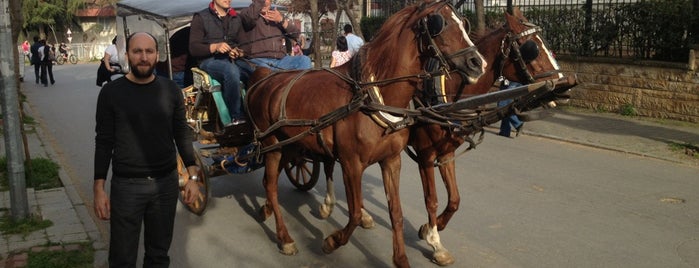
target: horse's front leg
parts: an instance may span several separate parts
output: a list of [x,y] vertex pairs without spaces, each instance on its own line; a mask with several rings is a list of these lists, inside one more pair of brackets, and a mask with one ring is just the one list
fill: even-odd
[[438,264],[444,266],[454,263],[454,258],[449,252],[441,243],[437,225],[438,224],[437,215],[438,202],[435,183],[434,168],[434,157],[431,157],[422,155],[422,156],[419,162],[419,167],[423,190],[425,205],[428,216],[428,222],[420,227],[418,234],[419,238],[425,240],[433,248],[433,261]]
[[282,165],[281,166],[282,152],[280,151],[273,151],[265,154],[265,169],[263,181],[267,197],[264,205],[261,209],[261,215],[263,220],[265,220],[272,214],[274,214],[275,219],[277,239],[280,246],[281,253],[288,255],[292,255],[297,254],[298,250],[293,239],[290,236],[284,222],[279,205],[278,198],[278,180]]
[[405,251],[405,245],[403,233],[403,216],[399,193],[401,161],[399,153],[380,162],[385,192],[388,203],[389,212],[392,225],[393,239],[393,262],[396,267],[410,267]]
[[442,231],[459,208],[460,200],[460,195],[458,189],[455,170],[455,162],[447,159],[453,159],[454,155],[454,151],[450,153],[440,156],[439,161],[446,164],[439,166],[440,173],[446,188],[448,197],[448,202],[444,210],[437,218],[437,227],[439,231]]

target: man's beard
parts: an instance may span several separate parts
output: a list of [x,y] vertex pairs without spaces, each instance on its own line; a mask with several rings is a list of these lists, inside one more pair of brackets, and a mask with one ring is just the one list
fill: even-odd
[[138,65],[134,66],[135,65],[130,64],[130,67],[131,71],[136,78],[148,78],[153,74],[155,67],[155,65],[151,65],[146,71],[143,71],[143,72],[138,69],[139,66]]

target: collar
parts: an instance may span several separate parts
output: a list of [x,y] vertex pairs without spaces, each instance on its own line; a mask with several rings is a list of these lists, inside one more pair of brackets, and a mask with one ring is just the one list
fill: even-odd
[[[213,0],[209,5],[209,9],[213,14],[218,15],[215,8]],[[233,17],[237,16],[235,9],[231,8],[229,8],[227,12],[229,16]]]

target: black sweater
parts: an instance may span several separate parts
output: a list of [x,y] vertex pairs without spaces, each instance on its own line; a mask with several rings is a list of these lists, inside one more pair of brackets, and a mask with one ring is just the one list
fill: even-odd
[[183,97],[178,86],[170,80],[157,77],[149,84],[136,84],[123,77],[105,85],[101,90],[97,101],[94,170],[94,179],[106,179],[110,163],[112,164],[112,174],[121,177],[132,177],[163,176],[176,169],[176,153],[179,152],[186,166],[194,166],[195,162],[191,140],[191,131],[186,122],[185,115]]

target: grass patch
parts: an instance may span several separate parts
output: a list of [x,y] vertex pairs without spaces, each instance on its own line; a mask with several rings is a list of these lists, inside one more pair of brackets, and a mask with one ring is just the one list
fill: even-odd
[[[27,187],[36,189],[37,190],[57,188],[62,186],[59,175],[59,165],[50,159],[42,158],[35,158],[31,160],[30,168],[25,167],[25,175]],[[7,175],[7,161],[6,157],[0,157],[0,190],[5,190],[9,188],[9,179]]]
[[94,257],[94,251],[89,244],[81,244],[81,249],[68,251],[61,250],[57,251],[50,251],[46,250],[37,252],[29,252],[27,266],[29,268],[42,268],[65,267],[86,268],[93,267]]
[[695,159],[699,159],[699,146],[687,143],[682,143],[670,142],[669,145],[671,151],[678,152],[682,153]]
[[2,217],[0,217],[0,231],[3,234],[21,234],[26,237],[30,233],[39,230],[47,228],[54,224],[49,220],[43,220],[36,216],[32,215],[25,219],[17,220],[12,219],[8,213],[4,213]]

